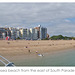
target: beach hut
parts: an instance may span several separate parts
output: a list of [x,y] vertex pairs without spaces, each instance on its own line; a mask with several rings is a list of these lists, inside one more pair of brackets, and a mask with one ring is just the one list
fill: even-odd
[[10,40],[10,37],[8,36],[7,35],[6,40]]

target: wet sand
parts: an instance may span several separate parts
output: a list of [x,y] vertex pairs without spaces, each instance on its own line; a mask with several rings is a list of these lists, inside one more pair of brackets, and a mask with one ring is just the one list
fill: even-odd
[[37,41],[39,40],[35,41],[29,40],[31,41],[25,40],[15,40],[11,41],[13,40],[8,41],[4,40],[0,40],[0,55],[4,56],[4,57],[13,62],[16,61],[21,61],[21,60],[29,58],[29,59],[33,57],[31,56],[35,57],[38,55],[36,54],[50,53],[60,51],[67,50],[73,48],[75,48],[75,40],[41,40]]

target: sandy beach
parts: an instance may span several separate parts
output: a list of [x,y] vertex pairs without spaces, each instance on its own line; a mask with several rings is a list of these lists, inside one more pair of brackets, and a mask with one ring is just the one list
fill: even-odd
[[75,41],[73,40],[39,40],[35,41],[29,40],[31,41],[25,40],[15,40],[11,41],[13,40],[8,41],[4,40],[0,40],[0,55],[1,55],[10,60],[11,61],[15,61],[20,60],[24,58],[29,58],[34,55],[35,57],[37,54],[50,53],[60,51],[67,50],[73,48],[75,48]]

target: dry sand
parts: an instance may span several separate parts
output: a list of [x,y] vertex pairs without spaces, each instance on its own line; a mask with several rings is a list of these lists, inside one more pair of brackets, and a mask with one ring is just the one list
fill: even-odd
[[[40,54],[41,52],[41,54],[44,53],[50,53],[59,51],[66,50],[73,48],[75,48],[75,41],[73,40],[41,40],[37,41],[39,40],[35,41],[29,40],[31,41],[25,40],[15,40],[11,41],[13,40],[8,41],[4,40],[0,40],[0,55],[1,55],[7,58],[12,61],[15,61],[16,59],[16,61],[20,59],[20,60],[24,58],[25,56],[27,58],[32,55]],[[36,52],[37,50],[37,54]]]

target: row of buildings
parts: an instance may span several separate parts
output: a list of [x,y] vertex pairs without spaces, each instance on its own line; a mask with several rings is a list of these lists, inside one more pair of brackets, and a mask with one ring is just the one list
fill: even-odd
[[0,39],[4,39],[8,36],[12,39],[14,40],[19,39],[32,40],[38,40],[45,39],[47,36],[47,28],[41,27],[41,25],[37,26],[39,27],[36,27],[28,29],[26,28],[27,29],[23,28],[11,28],[13,27],[5,28],[0,28]]

